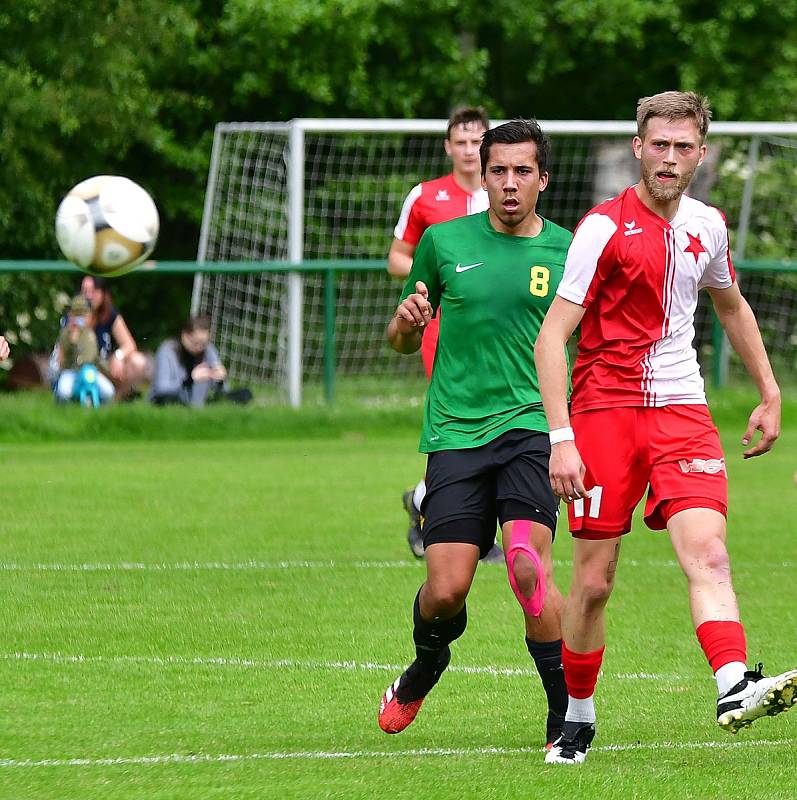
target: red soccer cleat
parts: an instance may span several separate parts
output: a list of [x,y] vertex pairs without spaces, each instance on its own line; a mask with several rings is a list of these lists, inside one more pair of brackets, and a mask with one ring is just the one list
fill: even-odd
[[381,700],[378,718],[379,726],[385,733],[392,734],[401,732],[413,722],[426,696],[406,703],[401,703],[396,695],[401,679],[400,677],[388,687]]
[[380,702],[378,720],[380,728],[385,732],[390,734],[399,733],[413,722],[427,694],[435,686],[450,660],[450,649],[446,646],[439,654],[437,663],[433,665],[425,664],[416,659],[386,690]]

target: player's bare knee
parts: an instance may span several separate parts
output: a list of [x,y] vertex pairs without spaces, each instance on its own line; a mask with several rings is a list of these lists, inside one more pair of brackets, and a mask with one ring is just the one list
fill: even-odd
[[714,577],[727,578],[730,574],[730,561],[724,541],[718,537],[708,543],[691,559],[687,563],[687,575],[694,578]]
[[537,584],[538,576],[538,572],[535,564],[524,552],[519,551],[512,562],[512,570],[518,590],[527,599],[531,597]]
[[506,552],[506,561],[510,586],[525,614],[535,617],[539,617],[544,607],[547,588],[543,563],[537,550],[529,542],[528,531],[523,532],[522,522],[513,524],[512,540]]
[[579,581],[577,587],[574,581],[573,591],[574,599],[583,607],[589,609],[594,609],[604,607],[610,598],[613,587],[614,580],[604,575],[589,575]]
[[439,583],[435,585],[427,583],[424,599],[424,606],[429,608],[432,612],[433,616],[446,618],[454,615],[463,607],[468,590],[451,583]]

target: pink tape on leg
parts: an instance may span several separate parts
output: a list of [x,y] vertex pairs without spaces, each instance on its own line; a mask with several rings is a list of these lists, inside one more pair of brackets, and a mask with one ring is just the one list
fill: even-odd
[[[531,522],[527,520],[517,520],[512,523],[510,545],[505,555],[509,581],[511,587],[524,611],[532,616],[539,617],[543,608],[546,591],[545,576],[539,556],[529,543],[531,528]],[[531,597],[527,598],[521,591],[517,583],[514,573],[514,563],[517,556],[521,552],[531,560],[537,573],[537,582]]]

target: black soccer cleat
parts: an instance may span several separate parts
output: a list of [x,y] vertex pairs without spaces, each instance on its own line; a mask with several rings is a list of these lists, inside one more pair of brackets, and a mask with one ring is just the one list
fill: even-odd
[[584,762],[588,751],[595,735],[595,723],[565,721],[560,737],[554,742],[550,750],[546,753],[545,762],[551,764],[579,764]]

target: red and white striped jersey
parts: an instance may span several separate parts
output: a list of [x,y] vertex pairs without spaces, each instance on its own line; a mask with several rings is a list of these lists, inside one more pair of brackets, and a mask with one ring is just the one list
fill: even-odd
[[735,280],[725,219],[720,211],[684,194],[675,217],[669,223],[642,203],[633,186],[620,195],[595,207],[580,222],[568,252],[564,276],[556,292],[562,297],[585,307],[578,350],[572,377],[572,411],[621,406],[657,406],[706,403],[705,392],[693,341],[695,335],[694,318],[700,288],[729,288]]
[[487,210],[489,204],[486,191],[480,188],[471,193],[459,186],[452,173],[440,178],[420,183],[413,188],[405,199],[399,220],[394,230],[395,238],[413,245],[417,245],[424,231],[431,225]]

